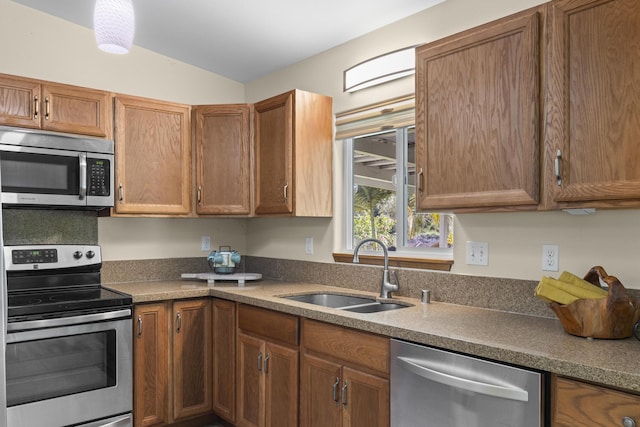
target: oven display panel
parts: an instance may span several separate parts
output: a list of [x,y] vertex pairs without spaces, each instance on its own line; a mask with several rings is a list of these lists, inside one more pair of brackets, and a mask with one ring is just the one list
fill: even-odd
[[56,249],[42,249],[38,250],[12,250],[12,260],[13,264],[29,264],[58,263],[58,255]]

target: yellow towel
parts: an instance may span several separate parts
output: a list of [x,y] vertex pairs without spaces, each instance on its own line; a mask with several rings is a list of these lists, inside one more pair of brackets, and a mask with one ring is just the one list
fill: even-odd
[[564,282],[569,283],[573,285],[592,292],[597,292],[604,296],[608,293],[606,290],[587,281],[564,270],[557,280]]
[[[595,286],[585,281],[582,283],[566,275],[565,277],[572,281],[569,283],[549,277],[543,277],[537,287],[535,288],[534,295],[543,299],[549,302],[554,301],[563,304],[568,304],[578,299],[593,299],[602,298],[607,295],[607,291],[601,288]],[[576,279],[583,280],[578,278]]]

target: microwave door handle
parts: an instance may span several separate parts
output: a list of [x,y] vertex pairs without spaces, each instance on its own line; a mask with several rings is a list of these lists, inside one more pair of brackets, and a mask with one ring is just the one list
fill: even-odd
[[79,158],[79,181],[80,185],[79,194],[79,199],[84,200],[87,194],[87,157],[86,153],[80,153]]
[[397,357],[398,364],[410,372],[424,378],[447,386],[470,391],[490,396],[512,400],[528,402],[528,391],[517,387],[512,387],[486,383],[453,375],[439,371],[428,365],[427,361],[405,357]]

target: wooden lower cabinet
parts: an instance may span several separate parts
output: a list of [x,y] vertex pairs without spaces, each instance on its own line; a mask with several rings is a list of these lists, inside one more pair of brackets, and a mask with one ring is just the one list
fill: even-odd
[[299,369],[298,332],[298,317],[246,305],[239,305],[238,311],[237,360],[238,365],[237,402],[237,426],[281,426],[297,427],[298,423],[298,373]]
[[640,395],[632,394],[612,389],[571,379],[560,377],[554,375],[552,379],[552,388],[551,423],[552,427],[598,426],[605,427],[614,426],[629,427],[640,425]]
[[212,371],[213,377],[213,409],[216,414],[231,423],[235,424],[236,356],[236,306],[234,302],[220,299],[213,299],[212,303],[213,341],[213,367]]
[[212,413],[211,350],[211,304],[209,298],[136,305],[134,311],[134,426],[156,426],[167,425],[189,418]]
[[300,389],[300,425],[307,427],[388,427],[390,423],[389,380],[389,342],[388,338],[310,320],[302,319],[302,347]]

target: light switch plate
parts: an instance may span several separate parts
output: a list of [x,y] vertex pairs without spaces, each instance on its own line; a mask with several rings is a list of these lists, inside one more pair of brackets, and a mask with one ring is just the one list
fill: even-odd
[[482,242],[466,241],[466,264],[471,265],[475,265],[488,266],[488,242]]

